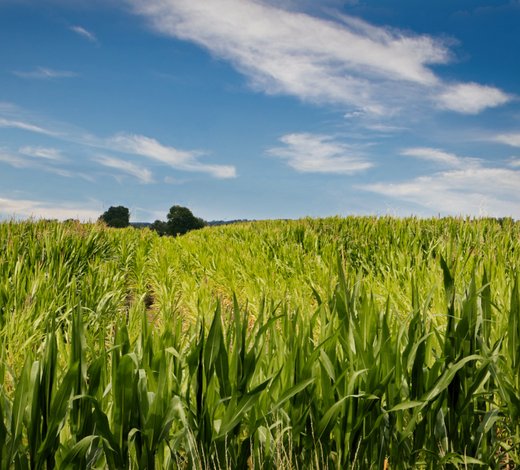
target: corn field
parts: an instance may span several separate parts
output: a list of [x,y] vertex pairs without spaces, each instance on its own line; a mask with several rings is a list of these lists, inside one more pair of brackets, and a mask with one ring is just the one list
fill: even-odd
[[160,237],[146,229],[115,230],[96,225],[42,221],[1,223],[0,231],[0,467],[7,469],[396,469],[520,469],[520,223],[507,219],[408,219],[351,217],[259,222],[208,228],[175,238]]

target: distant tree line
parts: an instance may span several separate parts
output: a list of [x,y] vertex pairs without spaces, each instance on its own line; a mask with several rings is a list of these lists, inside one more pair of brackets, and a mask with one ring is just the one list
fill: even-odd
[[218,220],[208,221],[207,224],[209,226],[219,226],[236,224],[241,223],[251,222],[251,220],[249,219],[234,219],[232,220]]
[[[169,210],[166,221],[156,220],[151,225],[147,225],[150,229],[155,231],[162,236],[166,235],[175,236],[184,234],[192,230],[203,228],[207,223],[202,219],[194,216],[190,209],[177,205],[173,205]],[[122,228],[130,226],[130,214],[129,209],[123,206],[112,206],[100,216],[98,219],[109,227]]]

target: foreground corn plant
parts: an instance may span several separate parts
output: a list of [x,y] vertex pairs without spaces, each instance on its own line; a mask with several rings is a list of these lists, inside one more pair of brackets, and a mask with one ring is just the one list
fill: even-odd
[[[493,221],[404,221],[365,219],[333,219],[204,230],[192,238],[160,239],[146,232],[104,230],[39,223],[0,226],[5,254],[0,265],[0,309],[3,321],[0,402],[0,461],[2,468],[288,468],[512,468],[520,463],[520,310],[518,226],[507,220],[505,228]],[[210,252],[212,234],[237,247],[237,252]],[[198,279],[198,311],[190,310],[192,279]],[[267,265],[283,271],[284,286],[276,274],[265,271]],[[242,262],[256,257],[248,278]],[[19,237],[33,241],[24,249]],[[233,288],[226,292],[221,288],[227,280]],[[249,229],[264,230],[265,239]]]

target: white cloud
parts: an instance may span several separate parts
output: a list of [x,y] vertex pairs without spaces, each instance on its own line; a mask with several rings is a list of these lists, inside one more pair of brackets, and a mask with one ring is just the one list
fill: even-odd
[[81,172],[71,171],[66,169],[60,168],[48,167],[44,167],[43,170],[51,173],[56,174],[62,177],[71,178],[80,178],[86,181],[94,183],[95,179],[92,175]]
[[433,162],[443,166],[458,168],[480,167],[481,162],[479,159],[466,157],[461,157],[451,153],[449,153],[439,149],[426,147],[417,147],[413,148],[404,149],[401,153],[401,155],[408,156]]
[[236,170],[234,166],[224,165],[212,165],[203,163],[198,160],[203,154],[201,151],[186,151],[163,145],[156,140],[145,136],[139,135],[119,134],[108,140],[107,145],[116,151],[138,155],[161,162],[173,168],[185,171],[200,172],[208,173],[217,178],[232,178],[236,177]]
[[94,160],[102,165],[111,168],[116,169],[135,177],[143,183],[147,184],[153,182],[153,179],[151,171],[143,167],[138,166],[131,162],[107,156],[99,156]]
[[520,171],[511,168],[489,167],[484,166],[484,162],[480,160],[458,156],[435,149],[408,149],[410,156],[432,160],[447,165],[453,169],[424,176],[420,176],[408,181],[393,183],[379,183],[359,186],[363,189],[425,207],[433,214],[438,213],[457,215],[494,216],[509,216],[520,217]]
[[[48,165],[48,163],[55,165],[56,163],[64,161],[59,153],[56,158],[44,157],[41,155],[30,154],[30,151],[23,154],[22,150],[35,150],[31,147],[25,147],[20,149],[20,153],[16,154],[9,152],[4,149],[0,149],[0,163],[5,163],[15,168],[22,169],[30,169],[55,174],[64,177],[71,178],[78,177],[90,182],[94,181],[93,176],[80,172],[71,171],[64,168]],[[41,152],[49,154],[49,151],[54,149],[46,149],[38,148]]]
[[196,43],[218,57],[229,61],[248,78],[255,89],[271,94],[288,94],[307,101],[357,107],[373,115],[386,115],[394,113],[405,103],[415,104],[417,100],[427,101],[440,92],[440,106],[462,113],[474,113],[486,108],[505,103],[509,98],[498,89],[470,83],[447,87],[431,69],[431,65],[449,63],[451,56],[445,40],[384,27],[375,26],[351,16],[337,14],[334,20],[316,17],[288,9],[301,1],[271,0],[217,0],[196,2],[192,0],[130,0],[136,13],[147,18],[154,29],[162,34]]
[[24,199],[16,199],[0,197],[0,217],[7,218],[25,218],[29,217],[40,218],[49,218],[63,220],[70,218],[76,218],[85,221],[92,220],[96,220],[102,212],[100,203],[93,201],[89,203],[82,202],[68,203],[62,203]]
[[59,149],[52,148],[35,146],[24,146],[19,149],[19,153],[26,156],[35,158],[39,158],[51,161],[63,161],[64,159]]
[[89,41],[92,42],[97,43],[97,38],[94,33],[93,33],[89,31],[83,27],[78,25],[74,25],[69,28],[70,30],[83,37]]
[[265,3],[270,4],[276,7],[293,10],[308,11],[321,10],[319,11],[329,10],[332,8],[337,8],[346,5],[355,5],[359,3],[359,0],[321,0],[317,3],[316,0],[265,0]]
[[[75,129],[63,124],[55,124],[53,131],[18,118],[25,113],[14,107],[0,102],[0,127],[15,128],[54,137],[62,141],[69,142],[83,147],[100,149],[135,155],[154,160],[181,171],[206,173],[216,178],[226,179],[237,177],[236,168],[231,165],[209,164],[201,161],[200,158],[207,156],[205,152],[194,150],[180,150],[170,146],[163,145],[155,139],[146,136],[121,133],[109,138],[103,138],[89,134],[81,129]],[[43,147],[35,147],[28,146],[20,148],[20,152],[26,156],[51,159],[59,156],[56,150]],[[10,114],[9,118],[1,117],[1,114]],[[17,116],[14,120],[11,115]]]
[[0,149],[0,162],[5,163],[13,167],[18,168],[25,168],[30,166],[30,162],[24,158],[18,155],[15,155],[4,150]]
[[56,70],[44,67],[38,67],[34,70],[30,71],[13,71],[13,74],[21,78],[34,79],[43,79],[64,78],[68,78],[77,76],[77,73],[71,71],[61,70]]
[[407,130],[407,128],[402,126],[377,123],[372,124],[368,123],[364,127],[369,130],[378,132],[379,133],[387,134],[392,133],[398,133]]
[[136,11],[148,18],[155,29],[167,35],[194,42],[206,48],[216,55],[230,61],[242,72],[248,76],[255,87],[265,92],[291,94],[310,101],[353,105],[381,112],[381,105],[376,99],[378,82],[389,81],[396,83],[403,81],[424,86],[433,86],[439,81],[428,65],[448,62],[449,53],[443,42],[427,36],[408,34],[380,27],[375,27],[355,18],[343,16],[337,21],[325,20],[301,13],[292,12],[253,0],[222,0],[207,2],[194,2],[190,0],[133,0]]
[[492,140],[511,146],[516,147],[520,147],[520,133],[510,133],[506,134],[502,134],[497,136]]
[[351,174],[365,170],[373,166],[373,163],[367,161],[359,155],[351,148],[343,143],[335,141],[333,137],[322,135],[303,133],[297,134],[288,134],[279,139],[285,146],[273,148],[268,151],[269,154],[286,160],[288,165],[299,172],[312,173],[326,173]]
[[55,132],[33,124],[17,120],[7,119],[0,117],[0,127],[7,128],[12,128],[19,129],[31,132],[53,136],[57,135]]
[[477,114],[487,108],[500,106],[510,101],[511,97],[499,89],[494,87],[486,86],[475,83],[461,83],[458,84],[446,86],[445,90],[437,97],[437,103],[440,108],[458,112],[465,114]]
[[509,166],[515,168],[520,168],[520,157],[512,157],[509,163]]

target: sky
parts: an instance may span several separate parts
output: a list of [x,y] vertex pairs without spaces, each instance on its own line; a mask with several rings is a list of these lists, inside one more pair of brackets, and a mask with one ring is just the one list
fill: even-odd
[[520,217],[520,0],[440,0],[433,2],[391,0],[0,0],[0,220],[34,218],[95,220],[112,205],[129,207],[132,221],[164,220],[171,205],[183,205],[205,220],[297,218],[352,215]]

